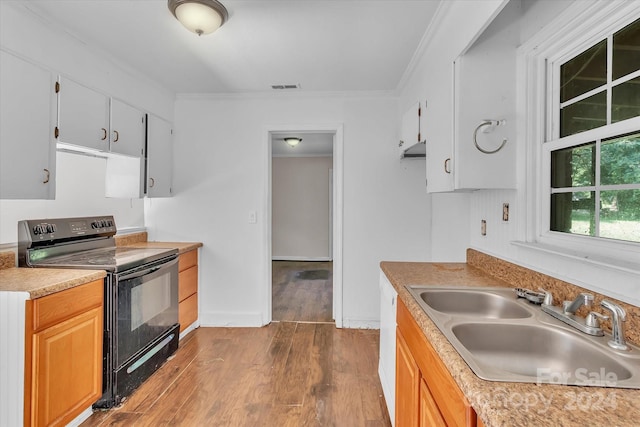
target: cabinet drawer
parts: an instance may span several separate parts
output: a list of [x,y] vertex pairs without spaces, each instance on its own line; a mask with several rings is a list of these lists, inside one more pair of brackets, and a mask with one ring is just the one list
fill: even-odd
[[197,250],[193,250],[182,254],[179,257],[179,272],[183,271],[193,266],[197,265],[198,261],[198,254]]
[[33,300],[33,331],[38,331],[68,319],[93,308],[102,306],[104,287],[104,280],[98,280],[70,289]]
[[198,319],[198,294],[196,293],[187,298],[179,303],[179,313],[180,333],[184,330],[194,322]]
[[179,301],[183,301],[183,300],[197,292],[198,288],[198,266],[193,266],[185,270],[179,272]]

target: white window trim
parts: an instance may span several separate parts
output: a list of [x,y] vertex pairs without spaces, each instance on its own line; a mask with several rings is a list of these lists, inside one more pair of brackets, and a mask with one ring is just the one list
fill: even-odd
[[[518,204],[523,207],[523,217],[518,230],[518,242],[514,242],[518,251],[518,259],[530,268],[640,306],[640,244],[630,243],[549,232],[549,181],[548,148],[543,144],[548,138],[546,123],[553,122],[553,110],[547,107],[547,100],[554,96],[546,81],[547,59],[555,59],[587,48],[603,38],[611,26],[626,22],[630,23],[640,16],[640,2],[617,0],[591,0],[587,1],[576,1],[555,19],[518,49],[517,58],[518,83],[517,88],[518,124],[518,140],[523,141],[518,156],[518,188],[525,190],[518,192]],[[637,131],[639,118],[614,124],[624,133],[624,129],[634,127]],[[600,28],[599,32],[593,33],[593,28]],[[568,50],[565,46],[571,46],[572,50]]]

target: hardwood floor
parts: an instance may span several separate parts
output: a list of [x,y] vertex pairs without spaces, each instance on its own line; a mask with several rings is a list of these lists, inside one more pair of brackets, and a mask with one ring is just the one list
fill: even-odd
[[318,323],[277,322],[261,328],[199,328],[183,339],[175,356],[164,365],[118,408],[96,413],[83,423],[83,427],[102,426],[303,426],[391,426],[377,373],[379,332],[375,330],[336,329],[333,324]]
[[332,262],[280,261],[273,261],[272,266],[272,319],[282,321],[333,322],[332,306],[333,302]]

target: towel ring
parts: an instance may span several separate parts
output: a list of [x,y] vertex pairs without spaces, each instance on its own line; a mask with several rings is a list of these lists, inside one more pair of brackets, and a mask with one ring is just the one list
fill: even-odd
[[493,128],[497,126],[506,124],[504,120],[485,120],[477,126],[474,132],[473,139],[475,147],[481,152],[485,154],[493,154],[498,152],[504,147],[507,142],[507,138],[503,138],[502,144],[498,148],[494,150],[486,150],[479,146],[477,139],[477,134],[480,129],[484,127],[489,126]]

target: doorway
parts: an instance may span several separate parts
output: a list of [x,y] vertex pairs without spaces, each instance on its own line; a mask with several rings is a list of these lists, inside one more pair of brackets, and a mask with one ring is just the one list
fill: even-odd
[[[267,323],[273,320],[323,322],[334,322],[339,328],[342,324],[342,125],[326,127],[302,127],[275,128],[268,131],[268,147],[267,234],[266,267],[268,284],[265,299]],[[303,139],[297,147],[288,147],[284,141],[284,137],[295,136]]]

